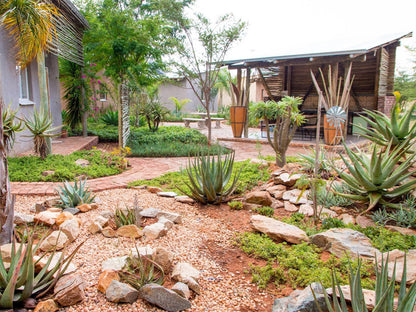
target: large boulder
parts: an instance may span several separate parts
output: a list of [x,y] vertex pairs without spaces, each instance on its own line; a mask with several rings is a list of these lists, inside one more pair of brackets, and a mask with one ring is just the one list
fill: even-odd
[[34,221],[34,217],[33,215],[29,215],[17,212],[15,212],[14,215],[14,223],[17,225],[22,225],[35,222]]
[[72,219],[67,220],[60,225],[60,230],[67,236],[70,241],[71,242],[75,240],[78,235],[79,235],[81,230],[80,231],[79,222],[74,218]]
[[303,191],[298,189],[295,189],[291,190],[284,192],[282,198],[283,200],[288,201],[293,204],[302,204],[311,203],[308,199],[308,197],[309,191]]
[[286,186],[291,187],[301,178],[301,174],[292,174],[285,172],[274,176],[274,183],[277,184],[282,184]]
[[269,206],[272,204],[273,200],[269,192],[265,191],[253,191],[255,192],[251,192],[246,195],[245,200],[248,203],[250,203],[265,206]]
[[48,226],[53,226],[56,222],[57,217],[61,214],[62,211],[61,210],[57,211],[48,209],[39,213],[34,217],[34,221]]
[[140,297],[149,302],[167,311],[180,311],[185,310],[191,308],[191,304],[189,301],[173,291],[165,288],[159,284],[151,283],[152,284],[147,284],[140,289]]
[[85,289],[86,285],[84,281],[81,276],[82,275],[76,274],[70,275],[65,275],[59,279],[57,283],[54,288],[54,300],[62,306],[70,306],[82,301],[85,300]]
[[[313,283],[303,290],[296,290],[291,293],[289,297],[280,298],[275,300],[273,305],[272,312],[324,312],[328,311],[326,304],[322,285],[318,283]],[[315,294],[316,300],[315,299],[312,290]]]
[[41,243],[40,248],[41,250],[46,252],[51,251],[55,249],[58,250],[62,249],[67,245],[70,243],[69,239],[66,234],[61,231],[54,231]]
[[369,238],[360,232],[346,228],[334,228],[327,231],[311,236],[311,242],[320,247],[330,252],[339,258],[343,257],[347,254],[353,258],[362,257],[369,258],[373,258],[380,253],[377,249],[373,247]]
[[[401,283],[404,266],[404,262],[405,252],[396,249],[387,253],[382,253],[384,254],[377,257],[377,262],[380,269],[382,257],[384,258],[385,262],[388,254],[389,259],[388,266],[388,273],[390,280],[392,277],[395,263],[396,261],[396,271],[395,280]],[[406,280],[407,284],[412,284],[416,282],[416,249],[408,251],[406,256],[407,268],[406,273],[407,271]]]
[[297,227],[271,218],[260,215],[253,215],[251,218],[251,222],[252,226],[255,230],[263,233],[267,235],[271,238],[278,241],[286,241],[290,243],[297,244],[304,242],[308,242],[309,239],[305,232]]
[[129,285],[125,283],[120,282],[116,280],[112,280],[106,291],[106,297],[110,302],[121,303],[132,303],[136,301],[139,295],[139,293],[136,289]]

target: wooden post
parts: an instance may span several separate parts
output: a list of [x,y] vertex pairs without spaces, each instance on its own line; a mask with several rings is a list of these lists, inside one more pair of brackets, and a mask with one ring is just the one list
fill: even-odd
[[[242,76],[242,72],[241,68],[238,68],[237,71],[237,88],[239,92],[240,94],[242,89],[241,84]],[[237,100],[238,102],[238,99]]]
[[245,105],[247,109],[246,112],[246,120],[244,128],[244,137],[247,138],[248,138],[248,134],[249,118],[249,107],[250,81],[250,75],[251,71],[250,67],[247,67],[246,72],[246,84],[245,88],[246,94],[245,101]]

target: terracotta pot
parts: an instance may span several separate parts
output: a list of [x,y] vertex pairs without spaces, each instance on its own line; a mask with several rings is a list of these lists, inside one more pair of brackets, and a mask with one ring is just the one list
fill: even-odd
[[241,138],[245,123],[246,123],[247,109],[245,106],[231,106],[230,109],[230,118],[233,135],[236,138]]
[[68,137],[68,133],[67,130],[62,130],[61,133],[61,138],[67,138]]
[[338,129],[334,126],[330,125],[327,119],[327,115],[325,113],[324,118],[324,140],[325,144],[331,145],[335,145],[340,144],[341,140],[343,136],[345,123],[341,123],[339,128]]

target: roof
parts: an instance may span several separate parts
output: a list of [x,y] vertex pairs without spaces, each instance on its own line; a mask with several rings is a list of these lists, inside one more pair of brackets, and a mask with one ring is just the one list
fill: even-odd
[[329,52],[324,52],[300,54],[273,56],[264,57],[256,58],[238,59],[234,60],[227,60],[219,63],[224,66],[235,67],[250,67],[250,64],[262,64],[265,66],[276,66],[281,61],[285,61],[301,59],[309,59],[327,57],[346,56],[350,58],[354,58],[361,55],[374,51],[378,49],[398,42],[404,38],[412,37],[412,32],[406,34],[392,37],[388,40],[385,38],[383,42],[376,45],[372,45],[375,43],[364,43],[362,47],[357,49],[345,50]]
[[57,7],[63,11],[64,11],[70,15],[69,17],[79,26],[80,26],[85,29],[89,29],[89,24],[87,20],[85,18],[70,0],[52,0],[53,4]]

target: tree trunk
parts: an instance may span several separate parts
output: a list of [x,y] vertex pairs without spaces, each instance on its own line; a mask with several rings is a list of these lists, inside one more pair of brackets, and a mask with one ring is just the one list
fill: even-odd
[[88,112],[86,106],[86,105],[85,86],[83,84],[81,87],[81,98],[82,114],[81,119],[82,127],[82,131],[83,137],[87,137],[88,136],[87,125]]
[[250,81],[250,76],[251,70],[248,66],[246,76],[246,87],[245,85],[246,94],[245,105],[247,109],[246,112],[246,122],[244,128],[244,137],[247,138],[248,138],[249,123],[249,107]]
[[[10,189],[10,183],[9,179],[7,159],[6,154],[6,147],[5,147],[2,139],[0,139],[0,245],[6,244],[12,241],[13,230],[14,208],[14,195],[12,199]],[[0,118],[0,134],[0,138],[3,138],[3,129],[2,118]],[[0,98],[0,117],[2,116],[2,101]]]
[[127,82],[123,80],[120,86],[120,93],[119,110],[118,108],[119,114],[119,148],[125,148],[130,134],[129,117],[129,93],[128,89]]
[[[50,109],[47,84],[47,79],[45,63],[45,59],[44,52],[42,51],[37,54],[38,77],[39,84],[40,102],[40,114],[46,114],[50,115]],[[51,142],[51,137],[45,137],[46,141],[47,148],[46,152],[48,156],[52,151]]]

